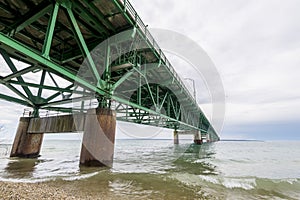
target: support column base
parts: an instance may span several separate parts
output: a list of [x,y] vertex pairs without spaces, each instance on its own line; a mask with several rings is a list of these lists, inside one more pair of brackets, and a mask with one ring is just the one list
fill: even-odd
[[194,143],[198,145],[204,144],[203,143],[202,136],[200,131],[197,131],[194,135]]
[[12,148],[10,156],[11,157],[33,158],[39,157],[39,155],[43,139],[43,133],[37,134],[31,134],[27,133],[28,128],[31,118],[29,117],[21,117],[19,123],[19,124],[15,138]]
[[80,165],[87,166],[97,166],[95,167],[104,166],[111,167],[113,163],[114,147],[115,138],[116,116],[115,111],[105,108],[100,109],[92,109],[87,112],[85,124],[84,129],[84,133],[80,158]]
[[204,142],[200,139],[194,139],[194,143],[198,145],[204,144],[202,143]]
[[179,138],[178,131],[176,130],[174,130],[174,144],[179,144]]

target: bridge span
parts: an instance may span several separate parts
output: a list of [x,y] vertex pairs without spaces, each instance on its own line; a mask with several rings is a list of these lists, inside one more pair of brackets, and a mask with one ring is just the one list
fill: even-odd
[[[195,135],[195,142],[202,143],[203,139],[212,142],[219,140],[219,136],[193,97],[190,93],[153,37],[128,0],[6,0],[0,2],[0,53],[5,63],[0,74],[0,81],[1,85],[0,98],[12,102],[31,108],[26,117],[21,117],[12,151],[10,156],[27,157],[38,156],[43,138],[43,133],[84,131],[84,135],[80,163],[86,165],[112,165],[116,120],[153,126],[174,129],[174,143],[178,143],[178,133],[191,133]],[[39,113],[43,110],[62,112],[60,116],[43,118]]]

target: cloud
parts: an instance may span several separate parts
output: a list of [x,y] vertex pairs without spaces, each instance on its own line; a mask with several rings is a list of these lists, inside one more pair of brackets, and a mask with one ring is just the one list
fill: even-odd
[[[300,2],[296,0],[281,1],[277,0],[258,0],[243,1],[239,0],[217,1],[204,0],[172,1],[154,1],[155,9],[150,6],[144,6],[147,0],[132,0],[134,6],[145,22],[150,27],[165,28],[185,34],[197,42],[203,47],[214,62],[223,80],[227,99],[225,134],[230,134],[226,126],[244,127],[248,124],[259,123],[269,124],[275,122],[293,122],[300,119],[300,114],[296,111],[300,109],[300,82],[299,78],[300,70],[300,25],[299,21],[300,17],[298,10]],[[206,100],[202,106],[206,112],[211,112]],[[175,66],[179,74],[185,74],[184,70]],[[175,65],[183,63],[170,61]],[[201,96],[201,90],[196,93]],[[279,129],[274,132],[282,131]]]
[[[24,107],[16,104],[11,103],[6,101],[0,100],[0,115],[1,117],[0,122],[0,126],[2,126],[1,130],[0,131],[0,138],[1,140],[5,139],[6,140],[10,142],[8,143],[12,143],[14,135],[15,135],[17,126],[19,121],[19,117],[21,117],[24,109]],[[1,92],[3,92],[2,89]]]

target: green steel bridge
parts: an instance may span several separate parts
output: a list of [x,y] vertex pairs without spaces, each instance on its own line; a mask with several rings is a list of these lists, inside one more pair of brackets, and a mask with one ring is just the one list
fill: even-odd
[[117,114],[117,120],[178,130],[198,130],[203,135],[209,135],[210,141],[218,141],[219,137],[215,130],[166,57],[128,0],[0,0],[0,53],[2,57],[0,76],[1,89],[0,94],[0,99],[6,100],[32,108],[31,116],[38,117],[41,110],[58,111],[62,113],[77,113],[86,112],[87,107],[113,108]]

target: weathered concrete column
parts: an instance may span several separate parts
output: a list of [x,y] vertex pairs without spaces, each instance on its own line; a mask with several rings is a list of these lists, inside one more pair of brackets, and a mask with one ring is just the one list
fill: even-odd
[[26,158],[38,157],[39,155],[43,139],[43,133],[33,134],[29,134],[27,130],[28,130],[29,125],[30,121],[32,118],[28,117],[21,117],[19,121],[19,124],[15,138],[12,148],[11,152],[10,157],[28,157]]
[[179,144],[179,135],[177,130],[174,130],[174,144]]
[[209,142],[210,142],[210,136],[207,132],[206,137],[206,141]]
[[201,135],[201,133],[202,132],[198,131],[194,134],[194,143],[197,144],[202,144],[203,143]]
[[116,116],[115,112],[110,109],[106,108],[100,109],[94,109],[88,110],[86,117],[84,129],[84,134],[83,138],[82,145],[80,160],[80,165],[91,166],[106,166],[111,167],[113,163],[114,148],[115,136],[116,120]]

